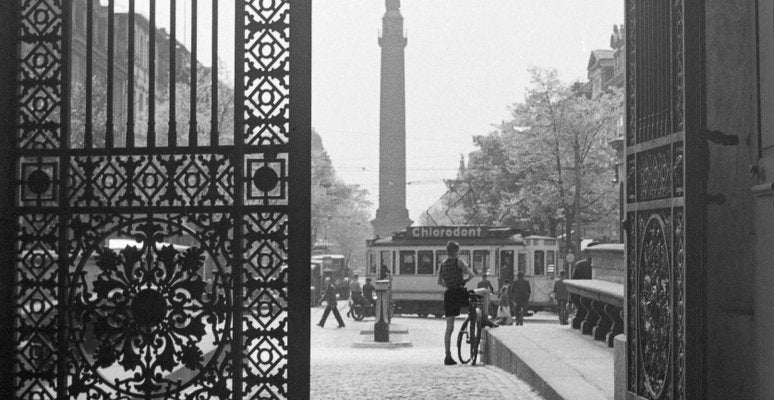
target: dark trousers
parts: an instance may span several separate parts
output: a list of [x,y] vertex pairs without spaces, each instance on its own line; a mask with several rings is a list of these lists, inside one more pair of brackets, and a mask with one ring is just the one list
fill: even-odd
[[526,313],[528,304],[526,303],[516,303],[514,307],[515,308],[515,312],[514,316],[516,321],[516,325],[523,325],[524,313]]
[[344,323],[336,305],[334,303],[333,305],[329,304],[324,311],[323,315],[318,325],[323,326],[324,326],[326,320],[328,316],[331,312],[332,311],[339,325],[340,326],[344,326]]
[[568,315],[567,306],[568,300],[564,299],[565,300],[557,300],[558,306],[558,313],[560,324],[564,325],[568,323]]

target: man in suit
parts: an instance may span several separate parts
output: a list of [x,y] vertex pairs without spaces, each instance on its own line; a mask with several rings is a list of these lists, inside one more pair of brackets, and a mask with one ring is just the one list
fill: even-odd
[[586,259],[580,261],[576,263],[572,277],[572,279],[592,279],[592,258],[590,254],[586,250]]
[[327,301],[327,305],[318,326],[323,327],[328,316],[332,311],[338,323],[338,328],[342,328],[346,326],[345,325],[337,307],[336,290],[335,286],[331,283],[331,279],[327,276],[324,281],[323,287],[325,291],[325,296]]

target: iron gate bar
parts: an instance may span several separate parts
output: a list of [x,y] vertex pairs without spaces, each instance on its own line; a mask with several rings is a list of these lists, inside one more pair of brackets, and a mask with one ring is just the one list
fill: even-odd
[[211,7],[212,20],[211,23],[211,85],[211,113],[210,146],[219,146],[218,115],[219,117],[218,108],[218,52],[218,0],[212,0]]
[[155,90],[156,63],[156,0],[150,0],[149,7],[149,31],[148,54],[148,119],[146,147],[151,148],[156,147],[155,117],[156,89]]
[[107,76],[106,117],[105,148],[110,149],[114,148],[114,119],[113,115],[114,107],[114,84],[115,80],[114,71],[115,47],[115,0],[108,0],[108,23],[107,32],[108,36],[107,45]]
[[60,96],[60,140],[58,144],[59,178],[57,206],[54,214],[58,216],[58,230],[57,259],[58,269],[56,298],[58,302],[56,307],[58,324],[56,349],[57,353],[56,390],[60,399],[67,399],[67,376],[62,372],[67,370],[67,359],[69,327],[67,323],[66,313],[62,311],[65,303],[69,277],[69,253],[61,250],[67,248],[67,223],[69,215],[68,203],[65,199],[67,195],[67,169],[63,166],[61,161],[66,159],[67,151],[71,146],[71,123],[70,119],[72,84],[72,49],[70,45],[72,36],[72,1],[64,0],[62,4],[62,15],[60,44],[62,53],[60,83],[61,87]]
[[177,41],[176,36],[176,4],[177,0],[170,0],[170,21],[169,44],[169,103],[168,107],[169,111],[168,134],[168,147],[173,148],[177,147],[176,105],[176,45]]
[[192,7],[191,24],[190,79],[190,92],[189,115],[189,134],[188,147],[196,147],[198,143],[197,114],[196,110],[197,98],[197,85],[198,81],[197,72],[197,24],[198,4],[197,0],[191,0]]
[[124,146],[127,148],[135,148],[135,125],[134,121],[135,117],[135,70],[134,66],[135,54],[135,0],[128,0],[129,6],[128,21],[127,25],[128,33],[128,54],[126,59],[127,67],[127,119]]
[[[0,97],[0,133],[0,154],[4,155],[0,160],[0,187],[12,188],[16,181],[16,154],[14,134],[19,118],[19,96],[13,94],[20,93],[20,80],[18,62],[20,58],[21,10],[19,2],[13,1],[4,5],[4,10],[0,14],[0,54],[7,55],[0,60]],[[16,341],[14,318],[15,312],[16,273],[15,268],[0,268],[0,334],[5,339],[0,342],[0,393],[0,398],[9,399],[14,398],[14,377]],[[0,265],[7,266],[15,265],[16,259],[17,236],[14,206],[16,202],[15,190],[5,190],[0,193]]]
[[[240,161],[234,164],[235,176],[240,177],[245,176],[243,163],[244,155],[244,135],[247,129],[239,128],[244,126],[245,103],[245,37],[247,33],[245,24],[247,0],[240,2],[240,6],[235,7],[235,44],[234,49],[235,57],[234,68],[235,74],[234,95],[234,146],[236,159]],[[234,210],[234,245],[236,249],[234,253],[236,272],[234,278],[234,304],[241,305],[234,308],[234,342],[241,346],[244,342],[243,333],[242,298],[244,285],[243,281],[244,257],[243,221],[245,212],[243,208],[244,188],[242,184],[236,184],[234,188],[235,192],[236,206]],[[232,356],[233,376],[233,391],[235,399],[243,399],[243,356],[238,352],[233,352]]]
[[311,173],[311,104],[312,2],[304,0],[289,0],[290,6],[291,36],[290,55],[290,81],[292,85],[290,96],[290,134],[294,139],[292,147],[295,151],[295,157],[289,171],[289,179],[292,183],[289,189],[289,238],[292,238],[288,256],[289,273],[288,280],[288,367],[290,372],[288,376],[288,399],[303,399],[309,397],[310,387],[310,289],[309,261],[311,257]]
[[91,148],[93,143],[92,121],[93,115],[92,116],[93,74],[93,1],[95,0],[87,0],[86,31],[86,91],[85,107],[86,107],[85,119],[84,148]]

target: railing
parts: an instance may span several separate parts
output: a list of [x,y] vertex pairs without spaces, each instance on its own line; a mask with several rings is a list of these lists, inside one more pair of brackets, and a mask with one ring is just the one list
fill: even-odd
[[592,335],[595,340],[604,341],[609,347],[613,347],[613,340],[615,336],[623,332],[624,285],[601,280],[591,279],[589,280],[564,280],[566,286],[571,295],[571,300],[577,310],[571,324],[573,329],[579,329],[582,334]]

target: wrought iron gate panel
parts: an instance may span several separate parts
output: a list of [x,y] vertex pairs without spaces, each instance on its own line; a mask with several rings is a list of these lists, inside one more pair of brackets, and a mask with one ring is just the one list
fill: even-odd
[[[702,181],[693,175],[686,181],[687,162],[694,167],[703,157],[702,150],[685,144],[698,142],[701,116],[694,113],[688,114],[686,104],[696,110],[695,96],[686,96],[686,46],[685,27],[688,22],[693,32],[700,31],[696,19],[686,20],[686,7],[697,8],[692,0],[626,0],[627,97],[626,164],[627,329],[627,390],[637,398],[658,400],[691,398],[701,391],[687,389],[686,358],[697,356],[687,350],[690,339],[687,330],[686,296],[689,283],[700,286],[701,281],[687,282],[687,241],[691,239],[694,249],[701,247],[700,223],[686,223],[686,206],[698,210],[705,206],[692,202],[701,191]],[[695,272],[700,267],[701,254],[695,250],[690,259]],[[701,61],[692,54],[690,62],[697,66]],[[688,235],[687,226],[695,231]],[[702,77],[690,77],[695,82]],[[703,366],[697,361],[696,370]]]
[[[98,0],[20,0],[19,117],[15,135],[17,236],[14,393],[18,399],[235,399],[303,397],[309,371],[297,368],[305,356],[289,358],[289,341],[306,350],[308,328],[289,329],[289,321],[308,323],[308,291],[292,292],[308,285],[308,239],[300,235],[308,218],[308,116],[309,5],[289,0],[244,0],[235,3],[235,67],[232,100],[219,93],[217,36],[219,0],[149,0],[150,14],[144,17],[135,11],[135,0],[124,0],[130,9],[118,14],[115,0],[104,5]],[[85,123],[72,129],[71,112],[80,104],[71,104],[75,37],[85,16],[82,45],[86,54]],[[208,3],[213,15],[211,67],[202,67],[197,56],[197,3]],[[161,7],[171,8],[167,86],[155,81],[164,72],[157,62],[158,43],[157,10]],[[175,9],[185,2],[192,5],[190,53],[175,39]],[[211,112],[209,121],[197,121],[198,112],[190,112],[186,127],[176,118],[176,100],[194,110],[206,89]],[[217,103],[233,100],[233,144],[225,139]],[[97,104],[96,79],[99,57],[105,58],[106,104]],[[188,65],[190,99],[174,97],[180,81],[177,62]],[[169,87],[167,121],[157,121],[157,87]],[[199,72],[207,68],[212,79],[209,88],[200,86]],[[149,79],[146,100],[135,79]],[[142,120],[137,103],[147,104],[147,121]],[[143,18],[147,36],[134,36]],[[94,28],[101,15],[108,32]],[[135,67],[147,67],[149,78],[137,74]],[[106,110],[104,121],[97,118],[99,106]],[[303,25],[291,30],[291,16]]]

